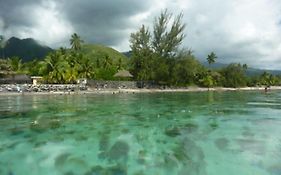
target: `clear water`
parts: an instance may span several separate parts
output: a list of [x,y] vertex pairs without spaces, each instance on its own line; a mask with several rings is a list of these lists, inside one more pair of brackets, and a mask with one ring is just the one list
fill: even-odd
[[173,93],[139,94],[60,96],[0,96],[0,175],[134,175],[257,175],[281,175],[281,91],[276,91],[265,94],[261,92],[217,92]]

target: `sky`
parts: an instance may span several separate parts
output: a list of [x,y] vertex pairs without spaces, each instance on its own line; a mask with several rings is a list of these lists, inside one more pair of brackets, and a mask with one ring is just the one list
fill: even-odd
[[145,1],[135,0],[0,0],[0,35],[4,35],[6,39],[12,36],[23,38],[33,38],[53,48],[64,47],[69,47],[69,40],[71,35],[75,32],[87,43],[97,43],[109,46],[114,48],[121,52],[130,50],[129,38],[131,33],[136,32],[143,24],[152,28],[153,21],[162,11],[166,9],[175,15],[183,12],[184,16],[183,21],[186,25],[185,34],[186,36],[181,47],[192,49],[196,57],[204,61],[208,54],[213,51],[218,55],[217,62],[226,63],[232,63],[236,62],[245,63],[252,67],[270,69],[281,69],[281,0],[149,0]]

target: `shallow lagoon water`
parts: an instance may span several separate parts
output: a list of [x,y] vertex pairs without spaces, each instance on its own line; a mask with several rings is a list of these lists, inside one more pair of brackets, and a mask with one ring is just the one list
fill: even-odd
[[273,91],[266,94],[262,92],[199,92],[177,93],[131,94],[61,95],[42,96],[38,95],[16,96],[0,96],[0,175],[7,175],[97,175],[221,175],[281,175],[281,91]]

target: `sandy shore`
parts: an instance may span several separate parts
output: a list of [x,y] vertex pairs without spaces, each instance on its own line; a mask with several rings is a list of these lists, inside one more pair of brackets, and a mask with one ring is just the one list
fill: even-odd
[[[253,87],[233,88],[229,88],[219,87],[211,88],[191,87],[187,87],[189,88],[169,89],[98,89],[100,90],[88,88],[90,90],[82,91],[68,92],[64,91],[48,92],[0,92],[0,96],[7,95],[74,95],[93,94],[110,94],[131,93],[149,93],[178,92],[194,92],[215,91],[265,91],[265,87]],[[276,90],[281,90],[281,86],[273,86],[269,88],[269,91]]]

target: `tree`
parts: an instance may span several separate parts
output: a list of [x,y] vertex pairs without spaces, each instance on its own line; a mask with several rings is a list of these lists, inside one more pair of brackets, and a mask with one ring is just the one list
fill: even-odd
[[78,51],[81,50],[81,46],[84,41],[81,39],[79,35],[76,34],[78,33],[75,33],[71,35],[71,37],[70,41],[71,47],[74,51]]
[[213,86],[214,85],[214,81],[213,77],[209,74],[205,75],[207,76],[204,76],[202,80],[201,79],[203,86],[208,87],[208,91],[209,89],[209,88]]
[[247,64],[243,64],[242,66],[245,71],[248,69],[248,65]]
[[93,78],[95,74],[94,68],[94,64],[90,58],[84,56],[80,61],[80,65],[79,76],[81,78],[85,78],[90,79],[88,78]]
[[113,60],[107,55],[106,54],[103,62],[103,68],[106,69],[110,68],[113,64]]
[[6,41],[5,43],[5,39],[3,35],[0,35],[0,49],[2,53],[1,55],[4,60],[5,58],[5,52],[4,52]]
[[131,45],[130,46],[132,50],[132,57],[131,61],[132,67],[132,73],[137,80],[147,80],[151,79],[151,72],[150,72],[152,64],[151,65],[152,57],[152,50],[150,40],[151,42],[151,37],[150,33],[147,28],[143,25],[142,26],[137,33],[132,33],[131,36],[130,41]]
[[13,57],[10,59],[8,59],[8,61],[12,71],[17,72],[19,72],[21,70],[22,66],[22,60],[18,57]]
[[72,71],[71,73],[71,68],[66,57],[68,56],[63,52],[60,50],[54,52],[49,54],[44,60],[44,68],[43,73],[46,80],[50,83],[67,83],[72,81],[73,73]]
[[169,30],[169,26],[168,28],[171,19],[173,16],[173,14],[168,12],[166,9],[165,11],[161,12],[160,16],[155,19],[153,30],[154,28],[153,35],[152,46],[155,53],[165,58],[174,57],[177,52],[178,47],[182,42],[185,36],[183,32],[185,28],[186,25],[182,23],[183,13],[181,13],[177,16],[174,19],[171,24],[172,24]]
[[194,56],[188,54],[190,53],[187,50],[186,55],[182,55],[177,61],[176,59],[176,63],[173,69],[172,83],[178,86],[182,86],[196,84],[198,80],[198,76],[200,73],[201,75],[204,70],[203,66],[202,66],[198,60],[196,60]]
[[280,81],[280,79],[278,77],[271,74],[265,71],[266,72],[264,72],[260,75],[259,80],[260,84],[263,85],[268,86],[279,85]]
[[144,25],[135,33],[131,34],[130,40],[132,52],[132,72],[134,76],[139,80],[155,80],[159,82],[170,82],[170,78],[174,67],[176,62],[177,55],[179,52],[179,47],[183,40],[185,36],[183,32],[185,28],[185,24],[182,23],[182,19],[183,15],[182,13],[177,16],[173,17],[173,15],[166,10],[161,13],[159,17],[155,19],[153,26],[153,31],[151,32]]
[[247,82],[247,78],[245,74],[245,70],[241,64],[237,64],[234,63],[230,64],[225,68],[220,71],[222,72],[220,72],[223,77],[223,85],[226,87],[232,87],[236,88],[237,87],[241,87],[246,86]]
[[213,52],[211,52],[207,57],[207,61],[209,65],[209,67],[210,69],[210,65],[214,63],[215,63],[215,62],[217,58],[216,54]]

